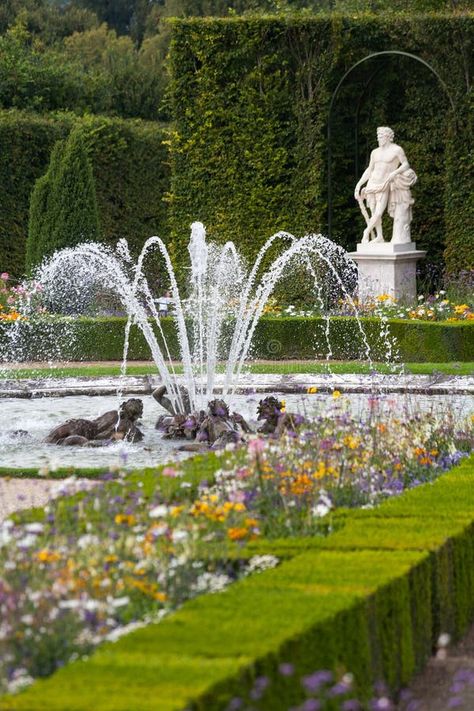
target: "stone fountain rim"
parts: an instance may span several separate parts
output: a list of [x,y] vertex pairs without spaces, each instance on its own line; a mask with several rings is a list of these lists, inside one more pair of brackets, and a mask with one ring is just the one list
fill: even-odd
[[[474,377],[453,375],[424,375],[344,374],[290,374],[277,376],[266,374],[252,374],[247,380],[244,376],[234,393],[244,395],[276,392],[284,394],[313,394],[330,393],[336,390],[344,394],[399,393],[431,395],[474,395]],[[157,376],[145,375],[143,376],[79,376],[68,378],[4,379],[0,381],[0,398],[36,399],[46,397],[88,396],[125,395],[149,395],[162,383]],[[216,394],[221,394],[222,389],[218,384],[215,390]]]

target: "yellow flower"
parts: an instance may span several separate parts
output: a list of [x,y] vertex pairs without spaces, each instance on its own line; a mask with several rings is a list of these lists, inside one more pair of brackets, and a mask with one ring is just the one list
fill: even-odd
[[135,516],[126,514],[117,514],[115,517],[115,523],[119,525],[124,524],[130,526],[134,525],[136,521],[136,520]]
[[332,394],[333,399],[337,399],[338,398],[341,396],[341,392],[338,390],[334,390]]
[[43,549],[37,553],[37,558],[40,562],[47,563],[52,563],[57,561],[60,559],[60,555],[53,551],[47,549]]
[[376,297],[378,302],[384,302],[388,300],[392,300],[392,297],[388,294],[384,293]]
[[317,387],[314,387],[312,386],[307,388],[307,393],[309,394],[313,394],[318,392],[318,391]]
[[360,442],[361,441],[357,438],[351,435],[347,435],[343,440],[344,445],[350,449],[355,449],[359,446]]
[[469,306],[466,304],[462,304],[460,305],[456,305],[454,308],[455,313],[458,314],[462,314],[466,311],[469,310]]
[[176,517],[180,515],[184,509],[186,507],[182,506],[175,506],[170,509],[170,514],[172,517]]

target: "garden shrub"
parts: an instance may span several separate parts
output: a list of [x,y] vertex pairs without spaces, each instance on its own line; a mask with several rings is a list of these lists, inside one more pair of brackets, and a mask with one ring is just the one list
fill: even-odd
[[82,130],[76,127],[69,136],[66,142],[60,141],[53,148],[50,165],[46,174],[36,182],[31,198],[29,232],[27,244],[27,265],[30,269],[57,250],[74,246],[85,241],[99,241],[100,235],[99,222],[94,180]]
[[[166,208],[163,199],[168,189],[169,170],[164,129],[155,123],[89,116],[81,117],[66,113],[45,115],[29,114],[16,111],[0,112],[0,150],[3,157],[0,167],[0,202],[2,206],[2,219],[0,225],[0,257],[1,269],[18,278],[24,274],[30,198],[36,180],[45,174],[50,161],[51,151],[58,140],[65,139],[76,125],[82,128],[94,175],[102,239],[109,244],[114,244],[121,238],[127,238],[135,256],[147,238],[154,234],[167,238]],[[40,207],[36,202],[32,209],[37,214]]]

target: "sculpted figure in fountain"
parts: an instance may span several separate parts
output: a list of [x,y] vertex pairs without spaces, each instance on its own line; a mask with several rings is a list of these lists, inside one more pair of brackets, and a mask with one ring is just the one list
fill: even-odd
[[293,413],[286,413],[284,410],[284,403],[273,396],[269,396],[260,401],[257,410],[258,420],[264,420],[263,424],[259,427],[258,432],[262,434],[271,434],[280,437],[285,430],[295,431],[296,427],[304,422],[304,418],[300,415]]
[[140,442],[143,438],[143,434],[136,425],[136,421],[141,418],[143,411],[143,404],[140,399],[132,398],[121,404],[119,411],[115,410],[109,411],[103,415],[93,420],[79,419],[72,419],[56,427],[49,433],[43,442],[65,446],[104,446],[114,441],[125,440],[131,442]]
[[242,434],[251,432],[249,425],[239,413],[230,414],[227,404],[222,400],[216,399],[209,402],[206,411],[190,412],[189,397],[188,392],[184,386],[180,386],[180,393],[186,412],[179,411],[166,394],[166,386],[161,386],[152,393],[154,399],[168,411],[171,415],[161,415],[156,424],[156,428],[164,432],[163,437],[167,439],[183,439],[192,440],[191,444],[185,444],[179,448],[183,451],[205,451],[210,448],[219,449],[230,443],[237,443],[242,441]]
[[[380,127],[376,130],[379,147],[372,151],[369,165],[356,185],[354,196],[357,201],[366,220],[367,226],[363,234],[362,243],[372,242],[377,243],[384,242],[382,227],[382,218],[386,209],[394,221],[391,242],[395,244],[403,244],[411,242],[410,225],[412,218],[412,206],[414,201],[411,195],[410,187],[416,182],[417,176],[411,168],[406,157],[404,150],[393,142],[394,132],[388,127]],[[364,204],[364,199],[371,213],[370,218]]]

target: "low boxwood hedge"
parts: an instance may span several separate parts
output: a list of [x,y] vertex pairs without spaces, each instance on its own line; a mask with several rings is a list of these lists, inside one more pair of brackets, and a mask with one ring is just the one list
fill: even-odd
[[[186,708],[195,711],[223,711],[234,696],[244,696],[261,674],[272,679],[264,697],[265,708],[282,711],[301,700],[300,676],[318,669],[350,670],[354,674],[359,698],[369,698],[375,681],[384,678],[393,692],[401,688],[427,660],[441,631],[458,638],[474,618],[474,456],[439,479],[382,504],[374,510],[341,512],[339,529],[327,538],[282,542],[283,561],[278,567],[240,581],[218,595],[207,595],[194,599],[159,624],[146,627],[100,649],[88,659],[72,663],[48,679],[39,681],[19,695],[2,699],[4,711],[111,711],[176,711]],[[256,542],[241,551],[241,556],[270,551],[280,554],[280,542]],[[295,664],[295,676],[283,677],[277,670],[282,661]]]
[[[118,317],[80,318],[73,319],[47,319],[12,324],[0,321],[0,348],[5,359],[9,356],[22,360],[122,360],[126,319]],[[388,325],[390,334],[396,339],[400,360],[408,362],[474,361],[474,322],[431,322],[400,320],[389,320]],[[316,317],[306,318],[296,317],[274,318],[267,317],[261,319],[256,328],[251,355],[256,358],[273,359],[304,359],[325,358],[329,351],[325,319]],[[381,336],[380,320],[372,318],[357,319],[349,317],[332,317],[330,321],[329,335],[330,351],[332,359],[367,359],[369,346],[371,360],[384,362],[388,356],[387,343]],[[128,356],[130,360],[145,360],[150,358],[150,350],[140,330],[135,325],[131,330]],[[178,336],[172,318],[164,318],[161,323],[172,358],[179,358]],[[15,339],[8,339],[15,329]]]

